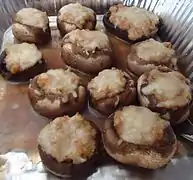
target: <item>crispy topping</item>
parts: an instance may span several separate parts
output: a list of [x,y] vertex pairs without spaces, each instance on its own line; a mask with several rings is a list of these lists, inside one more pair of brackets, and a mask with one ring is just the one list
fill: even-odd
[[57,118],[45,127],[44,128],[40,133],[38,141],[41,146],[46,153],[52,156],[57,159],[58,162],[60,162],[72,160],[74,164],[77,164],[82,163],[86,161],[94,154],[96,147],[96,135],[97,133],[95,128],[91,125],[89,121],[85,120],[81,115],[77,114],[71,118],[67,116]]
[[49,70],[45,73],[40,74],[37,78],[37,83],[40,88],[44,90],[45,93],[50,94],[50,93],[57,94],[62,94],[63,96],[71,94],[72,94],[76,99],[77,95],[76,91],[78,87],[80,82],[80,78],[74,73],[69,71],[70,70],[56,69],[51,69],[53,70]]
[[127,81],[122,71],[117,69],[108,69],[101,71],[96,77],[89,82],[88,87],[89,90],[92,96],[93,97],[97,100],[104,98],[111,97],[115,96],[115,95],[120,93],[123,92]]
[[42,54],[41,53],[34,44],[23,43],[21,44],[14,44],[9,46],[5,49],[6,55],[5,61],[6,63],[6,67],[10,72],[14,74],[27,69],[33,66],[42,58]]
[[128,31],[128,35],[129,39],[134,40],[136,40],[143,37],[144,36],[150,36],[155,33],[157,32],[158,28],[156,27],[159,22],[159,18],[155,15],[153,13],[141,8],[133,7],[129,7],[121,5],[114,5],[116,6],[112,6],[110,9],[111,14],[109,18],[110,22],[117,26],[121,29],[126,30]]

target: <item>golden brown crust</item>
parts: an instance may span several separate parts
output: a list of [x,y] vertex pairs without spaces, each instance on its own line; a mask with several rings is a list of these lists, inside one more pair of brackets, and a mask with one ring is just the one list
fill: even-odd
[[102,135],[103,139],[104,146],[108,154],[116,160],[124,164],[133,165],[145,168],[152,169],[156,169],[161,167],[167,164],[173,156],[175,154],[177,146],[177,141],[174,133],[171,127],[169,126],[164,129],[164,133],[162,138],[161,139],[154,142],[154,144],[150,145],[139,145],[134,143],[130,143],[123,140],[119,137],[114,128],[113,123],[113,117],[115,116],[111,115],[105,122],[105,128]]
[[[146,10],[142,8],[132,7],[134,6],[128,7],[121,4],[117,4],[119,5],[110,6],[112,7],[109,10],[109,22],[117,28],[117,27],[122,31],[126,32],[128,37],[127,38],[132,41],[136,41],[139,39],[143,39],[144,37],[148,38],[154,36],[158,30],[159,18],[151,12],[149,12]],[[123,32],[120,34],[124,34]]]
[[[91,87],[88,83],[88,89],[90,92],[90,105],[94,108],[101,113],[105,115],[109,115],[115,111],[116,109],[125,105],[128,105],[132,103],[135,103],[136,99],[136,90],[135,83],[131,78],[130,76],[125,73],[121,71],[120,71],[123,75],[123,77],[125,81],[124,89],[125,90],[117,91],[117,93],[112,96],[108,93],[103,95],[105,95],[105,96],[101,98],[98,98],[97,95],[93,96],[91,92]],[[116,69],[112,69],[113,71],[115,70],[116,72]],[[105,69],[104,71],[106,71]],[[109,81],[111,81],[110,79]],[[105,93],[104,91],[103,93]],[[102,82],[102,79],[101,80]]]
[[87,120],[81,115],[77,112],[74,116],[70,117],[68,116],[58,117],[52,121],[42,129],[39,135],[38,140],[39,145],[41,145],[42,149],[48,154],[55,158],[58,162],[66,162],[70,161],[74,164],[79,164],[84,162],[91,158],[96,150],[96,141],[97,131],[95,127]]
[[28,94],[31,104],[35,111],[39,113],[41,115],[50,118],[56,118],[54,117],[65,115],[63,114],[73,115],[77,112],[81,112],[84,108],[86,104],[87,96],[87,91],[85,86],[82,82],[80,79],[80,81],[76,90],[75,89],[76,95],[75,97],[71,94],[67,95],[69,96],[59,94],[51,93],[45,93],[45,91],[41,89],[37,83],[37,80],[38,76],[37,76],[32,80],[31,81],[28,90]]
[[5,48],[6,55],[5,60],[7,70],[11,72],[12,74],[16,74],[20,72],[30,68],[34,66],[36,63],[42,59],[42,54],[37,48],[34,44],[22,43],[20,44],[13,44]]
[[31,79],[37,75],[46,71],[47,69],[47,65],[45,60],[43,59],[39,60],[35,65],[31,67],[19,72],[15,74],[13,74],[7,69],[5,60],[6,56],[6,52],[4,51],[3,51],[0,56],[0,72],[2,76],[3,77],[7,80],[11,82],[24,83],[31,81],[29,80]]
[[117,108],[127,105],[129,105],[133,103],[135,103],[136,99],[136,89],[134,88],[132,88],[128,85],[126,85],[125,92],[123,92],[119,94],[114,97],[109,98],[100,100],[95,100],[94,98],[90,97],[91,105],[97,110],[101,113],[105,115],[109,115],[114,112]]
[[[140,104],[147,107],[156,112],[158,112],[162,114],[165,119],[170,120],[173,125],[177,124],[186,120],[189,114],[190,107],[192,103],[192,99],[190,83],[188,79],[186,79],[183,75],[178,72],[172,71],[168,69],[166,71],[163,69],[156,70],[156,69],[149,72],[145,73],[138,79],[138,83],[137,87]],[[152,94],[148,94],[150,93],[145,90],[157,79],[155,76],[155,79],[150,78],[153,71],[154,72],[159,75],[165,72],[165,79],[166,80],[162,79],[162,82],[168,83],[164,85],[163,84],[158,85],[156,91]],[[170,77],[171,74],[166,75],[168,74],[166,73],[172,73],[174,73],[173,74],[173,78],[177,78],[177,82],[175,79],[171,79],[171,81],[168,80],[172,77]],[[172,90],[172,88],[175,88],[175,91]],[[154,87],[156,86],[152,86],[152,88]],[[163,90],[163,94],[161,93]],[[176,82],[176,84],[173,83]],[[165,90],[168,89],[167,91]]]
[[143,41],[132,45],[131,50],[127,58],[128,68],[131,71],[135,74],[139,76],[145,72],[147,72],[158,67],[163,66],[176,70],[177,68],[177,58],[175,52],[171,47],[171,43],[167,42],[161,43],[152,39],[148,39],[150,40]]

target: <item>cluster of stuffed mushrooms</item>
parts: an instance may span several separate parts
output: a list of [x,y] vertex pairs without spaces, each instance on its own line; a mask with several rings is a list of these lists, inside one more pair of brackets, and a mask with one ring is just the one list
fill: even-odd
[[[129,74],[114,66],[112,55],[111,43],[108,37],[104,32],[95,30],[96,22],[96,15],[93,10],[78,3],[73,3],[62,7],[58,13],[57,22],[58,28],[62,37],[61,50],[61,57],[69,69],[51,69],[47,70],[46,63],[38,49],[40,45],[45,44],[52,38],[47,14],[36,9],[26,8],[19,11],[15,16],[13,24],[13,35],[21,43],[8,46],[1,55],[1,74],[7,79],[13,81],[30,81],[28,92],[29,99],[33,108],[38,114],[53,120],[41,130],[38,140],[38,148],[43,163],[50,172],[58,176],[68,176],[79,173],[87,172],[100,156],[101,138],[107,154],[120,163],[151,169],[155,169],[166,165],[175,154],[177,146],[177,141],[172,126],[187,120],[192,100],[190,81],[177,70],[177,57],[174,50],[169,42],[160,42],[154,39],[159,29],[160,23],[160,18],[151,12],[137,7],[128,7],[121,5],[113,5],[105,15],[103,21],[107,31],[122,39],[131,43],[128,47],[130,51],[127,58],[127,69],[138,77],[136,82]],[[84,117],[82,113],[88,105],[106,117],[102,133],[94,123]],[[72,69],[91,75],[92,79],[87,83]]]

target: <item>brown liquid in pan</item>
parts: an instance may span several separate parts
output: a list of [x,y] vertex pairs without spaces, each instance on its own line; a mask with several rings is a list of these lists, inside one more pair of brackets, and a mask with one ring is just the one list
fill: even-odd
[[[7,82],[2,79],[0,82],[0,153],[4,153],[11,150],[16,148],[23,149],[30,154],[32,159],[36,160],[39,158],[37,150],[37,138],[40,131],[50,120],[47,119],[37,114],[32,108],[29,102],[27,94],[27,90],[28,84],[19,85],[17,84],[11,84]],[[60,57],[60,39],[58,31],[54,30],[52,33],[53,40],[50,44],[43,48],[41,48],[43,55],[44,59],[46,59],[48,63],[48,68],[64,68],[65,66]],[[114,53],[114,57],[116,65],[123,70],[126,67],[125,60],[129,51],[129,45],[121,41],[114,37],[109,35]],[[91,111],[87,108],[83,114],[87,118],[95,122],[100,128],[102,131],[103,124],[105,117],[98,115],[93,111]],[[182,148],[183,154],[186,153],[185,147],[181,146]],[[89,77],[85,79],[88,81]]]

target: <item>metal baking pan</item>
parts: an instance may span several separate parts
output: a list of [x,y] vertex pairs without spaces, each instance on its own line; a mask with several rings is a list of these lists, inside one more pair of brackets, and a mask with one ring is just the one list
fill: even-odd
[[[47,119],[41,117],[34,112],[29,104],[26,91],[28,85],[17,85],[8,83],[1,78],[0,79],[0,145],[0,179],[13,180],[25,180],[29,179],[44,180],[52,180],[59,179],[45,172],[36,149],[37,141],[37,137],[40,130],[48,123]],[[128,0],[129,5],[133,5],[143,7],[158,14],[162,18],[163,24],[159,34],[162,41],[171,41],[176,51],[180,58],[179,63],[180,70],[193,82],[193,2],[189,0]],[[193,174],[192,170],[193,164],[193,143],[184,140],[179,137],[179,153],[166,167],[152,171],[119,164],[105,159],[103,164],[97,168],[95,173],[88,177],[75,177],[74,180],[81,180],[85,179],[90,180],[183,180],[193,180]],[[76,2],[78,1],[56,0],[40,0],[36,1],[30,0],[0,0],[0,38],[1,50],[10,43],[14,43],[14,39],[12,34],[11,27],[12,16],[20,9],[24,7],[34,7],[47,12],[49,16],[53,39],[51,43],[42,49],[43,54],[49,63],[49,67],[54,68],[64,67],[60,57],[60,52],[58,48],[60,44],[60,38],[56,26],[56,15],[59,9],[64,5],[70,2]],[[79,2],[94,9],[99,15],[97,16],[98,22],[97,28],[102,29],[102,16],[111,5],[122,1],[119,0],[79,0]],[[113,37],[111,37],[116,53],[121,53],[122,57],[126,56],[127,45]],[[99,117],[92,110],[92,118],[98,126],[101,126],[105,117]],[[193,134],[193,129],[188,125],[179,125],[185,127],[185,131],[189,128],[190,135]],[[91,117],[90,111],[88,108],[84,114],[87,118]],[[191,140],[191,136],[185,136],[188,138]],[[120,47],[117,43],[122,43]],[[190,115],[190,121],[193,119]]]

